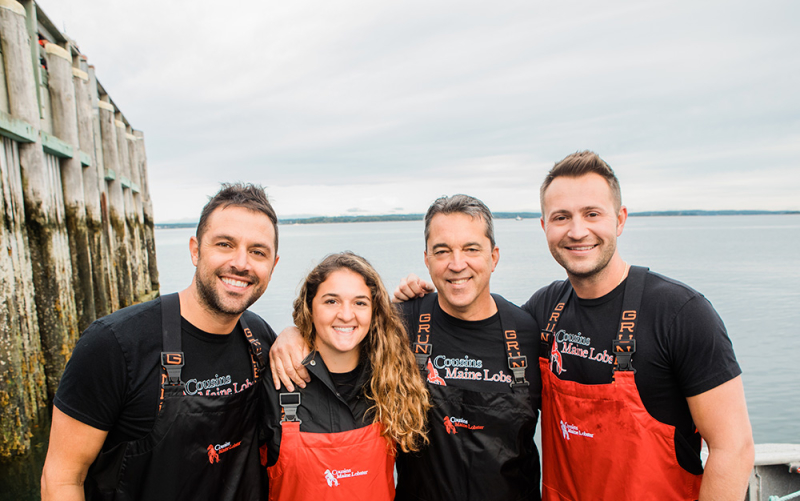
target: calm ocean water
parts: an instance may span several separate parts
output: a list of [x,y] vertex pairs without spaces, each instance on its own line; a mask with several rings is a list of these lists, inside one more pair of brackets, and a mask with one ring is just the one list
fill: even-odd
[[[743,378],[756,443],[800,443],[800,372],[798,358],[800,351],[800,238],[800,216],[795,215],[773,216],[654,217],[630,218],[618,245],[624,259],[686,283],[700,291],[711,301],[725,322],[744,373]],[[280,260],[266,294],[251,308],[279,331],[291,323],[291,305],[301,279],[327,253],[351,250],[368,258],[381,274],[390,291],[410,271],[427,278],[423,260],[423,222],[392,222],[280,226]],[[521,305],[538,288],[566,275],[549,254],[538,220],[497,220],[496,233],[501,259],[492,280],[492,290]],[[190,283],[194,270],[189,259],[188,242],[195,229],[156,230],[156,242],[162,294],[180,291]],[[0,463],[0,500],[38,500],[38,480],[46,444],[37,443],[34,454],[13,463]]]
[[[725,322],[744,373],[743,378],[756,443],[786,442],[800,443],[800,374],[798,358],[800,354],[800,245],[800,215],[771,216],[631,217],[618,244],[621,254],[628,263],[648,266],[652,270],[683,282],[703,293],[713,304]],[[423,261],[423,226],[421,222],[356,223],[280,226],[280,260],[266,294],[250,308],[267,320],[277,332],[291,324],[291,303],[305,274],[328,253],[351,250],[369,259],[379,272],[390,291],[411,271],[428,278]],[[496,236],[500,252],[499,264],[492,278],[492,290],[519,304],[523,304],[539,287],[566,276],[550,255],[538,220],[497,220]],[[191,280],[194,270],[189,259],[188,241],[194,229],[156,230],[157,249],[162,294],[184,289]]]

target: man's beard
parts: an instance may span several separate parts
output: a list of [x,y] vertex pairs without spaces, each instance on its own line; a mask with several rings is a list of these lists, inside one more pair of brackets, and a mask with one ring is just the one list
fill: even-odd
[[212,314],[220,314],[228,316],[236,316],[240,315],[256,301],[258,300],[263,293],[263,289],[258,288],[259,281],[257,277],[248,274],[244,274],[228,270],[224,274],[245,278],[251,282],[253,289],[249,297],[242,297],[242,301],[235,305],[229,306],[225,304],[220,297],[217,289],[214,285],[217,277],[216,274],[212,274],[211,280],[208,280],[200,274],[196,274],[196,286],[201,304]]

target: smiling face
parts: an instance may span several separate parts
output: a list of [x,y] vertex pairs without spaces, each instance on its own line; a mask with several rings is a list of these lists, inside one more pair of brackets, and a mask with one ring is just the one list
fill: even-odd
[[361,343],[369,332],[372,316],[372,296],[369,288],[361,275],[347,268],[341,268],[331,273],[325,281],[320,284],[312,301],[311,316],[315,333],[315,347],[331,372],[342,373],[355,369],[359,360]]
[[486,233],[486,224],[481,217],[474,217],[462,213],[436,214],[430,221],[428,240],[426,244],[425,259],[431,278],[439,294],[439,303],[443,310],[453,316],[466,320],[480,320],[490,317],[496,310],[496,306],[490,294],[490,279],[499,259],[499,248],[493,247]]
[[605,179],[597,174],[592,173],[578,177],[561,176],[554,179],[544,194],[542,224],[551,253],[558,263],[566,270],[573,285],[589,282],[604,284],[604,290],[608,284],[618,279],[625,267],[617,252],[616,240],[622,233],[627,216],[627,209],[623,206],[617,211],[610,187]]
[[237,317],[259,298],[266,289],[278,259],[275,250],[275,237],[273,224],[265,214],[240,207],[229,206],[216,209],[211,215],[199,242],[195,236],[190,241],[190,250],[193,263],[196,267],[194,282],[199,302],[205,311],[214,315]]

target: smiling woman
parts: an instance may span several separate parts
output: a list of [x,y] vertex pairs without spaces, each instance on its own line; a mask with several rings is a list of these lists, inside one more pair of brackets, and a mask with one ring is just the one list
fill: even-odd
[[268,379],[261,385],[267,393],[267,462],[270,481],[270,500],[324,500],[394,499],[394,456],[398,446],[403,452],[416,451],[427,439],[425,431],[428,395],[408,344],[408,337],[378,274],[366,260],[350,252],[329,255],[306,277],[294,305],[294,321],[313,352],[302,362],[313,376],[306,387],[295,392],[276,391]]

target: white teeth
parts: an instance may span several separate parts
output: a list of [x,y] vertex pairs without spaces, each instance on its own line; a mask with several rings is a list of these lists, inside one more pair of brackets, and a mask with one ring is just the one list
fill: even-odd
[[468,280],[468,278],[464,278],[462,279],[454,280],[450,280],[450,283],[457,285],[459,285],[467,282]]
[[350,333],[354,331],[355,329],[355,327],[334,327],[334,330],[338,331],[336,332],[346,333]]
[[230,285],[243,288],[248,286],[248,283],[243,281],[227,278],[221,278],[222,281],[227,284]]
[[583,246],[579,247],[571,247],[572,250],[577,251],[591,250],[594,246]]

